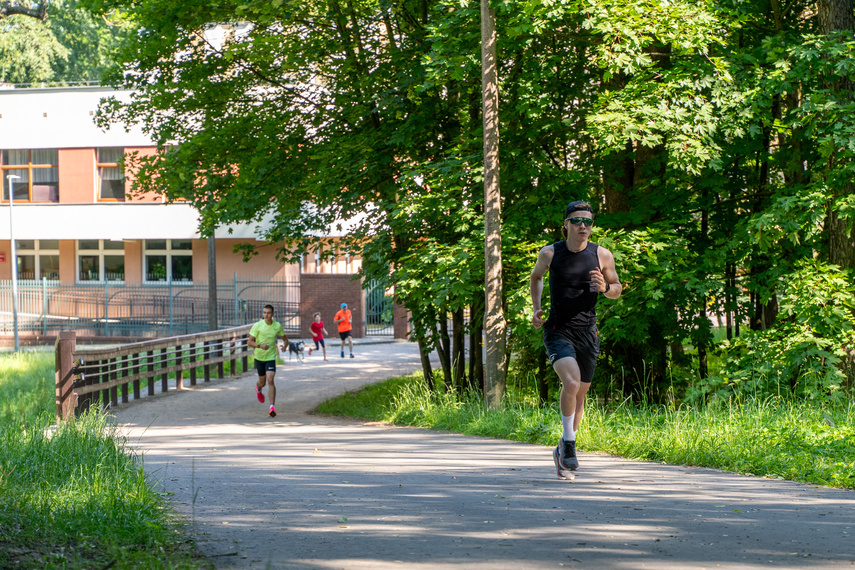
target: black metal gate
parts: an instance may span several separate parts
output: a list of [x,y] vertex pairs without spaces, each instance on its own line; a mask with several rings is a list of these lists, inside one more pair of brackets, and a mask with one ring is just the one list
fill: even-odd
[[366,336],[392,336],[394,332],[393,321],[393,298],[379,282],[371,281],[366,289]]

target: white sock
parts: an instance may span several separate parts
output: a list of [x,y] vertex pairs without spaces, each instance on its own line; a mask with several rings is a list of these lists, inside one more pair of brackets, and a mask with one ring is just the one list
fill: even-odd
[[575,417],[575,413],[568,416],[561,415],[563,430],[562,439],[565,441],[575,441],[576,437],[575,431],[573,429],[573,425]]

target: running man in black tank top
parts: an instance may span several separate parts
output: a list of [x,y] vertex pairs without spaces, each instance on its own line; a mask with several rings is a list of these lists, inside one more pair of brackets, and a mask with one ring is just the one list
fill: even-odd
[[[532,323],[536,329],[544,328],[544,341],[549,359],[562,384],[560,402],[563,435],[553,454],[559,478],[574,478],[571,472],[579,468],[576,453],[576,434],[582,418],[585,398],[592,380],[599,351],[599,340],[596,325],[596,306],[599,295],[615,300],[621,295],[622,287],[618,278],[612,253],[606,249],[588,241],[593,223],[592,207],[586,202],[577,201],[569,203],[565,211],[563,229],[566,239],[543,248],[540,252],[531,276],[530,290],[534,312]],[[544,275],[550,271],[550,311],[546,321],[541,306]]]

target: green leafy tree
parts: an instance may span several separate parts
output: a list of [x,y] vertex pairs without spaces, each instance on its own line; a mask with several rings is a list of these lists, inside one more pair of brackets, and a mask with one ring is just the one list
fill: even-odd
[[0,20],[0,81],[11,83],[28,84],[50,83],[55,84],[99,83],[103,69],[111,64],[111,53],[132,27],[129,21],[114,12],[100,17],[79,6],[77,0],[53,0],[41,18],[25,15],[14,15]]
[[[693,367],[679,393],[695,394],[693,384],[720,391],[707,358],[715,352],[711,318],[724,314],[732,351],[743,335],[785,341],[798,333],[789,323],[793,281],[815,256],[826,262],[836,247],[828,219],[832,211],[845,229],[851,228],[852,101],[834,78],[852,77],[852,43],[844,32],[824,33],[807,4],[766,1],[631,2],[510,0],[495,4],[501,142],[504,311],[508,319],[509,347],[537,371],[542,400],[550,393],[542,345],[528,323],[528,276],[540,246],[559,240],[562,208],[570,199],[586,199],[598,205],[596,240],[613,250],[626,291],[620,301],[601,306],[603,374],[621,375],[624,393],[661,399],[669,394],[668,365]],[[483,145],[478,5],[460,0],[261,2],[234,1],[199,7],[156,0],[86,0],[97,13],[126,12],[141,28],[119,51],[111,82],[135,92],[131,103],[110,102],[102,108],[101,123],[139,123],[158,143],[161,153],[129,161],[139,168],[138,188],[192,201],[202,214],[202,232],[209,236],[215,227],[271,214],[274,224],[266,238],[287,261],[323,247],[323,233],[339,219],[356,219],[343,248],[363,255],[363,274],[389,288],[414,314],[415,335],[423,351],[438,350],[449,388],[480,387],[477,350],[464,366],[463,337],[468,333],[477,347],[483,320]],[[840,371],[833,358],[818,358],[811,364]],[[832,273],[831,264],[814,267]]]
[[68,60],[69,50],[58,41],[56,37],[45,23],[30,17],[17,15],[0,20],[0,73],[0,78],[3,82],[32,84],[53,81],[55,77],[55,68]]

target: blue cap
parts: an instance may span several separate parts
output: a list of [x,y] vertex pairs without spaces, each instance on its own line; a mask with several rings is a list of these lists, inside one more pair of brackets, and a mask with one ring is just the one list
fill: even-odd
[[347,306],[347,304],[346,303],[342,303],[341,306],[341,308],[346,308]]

